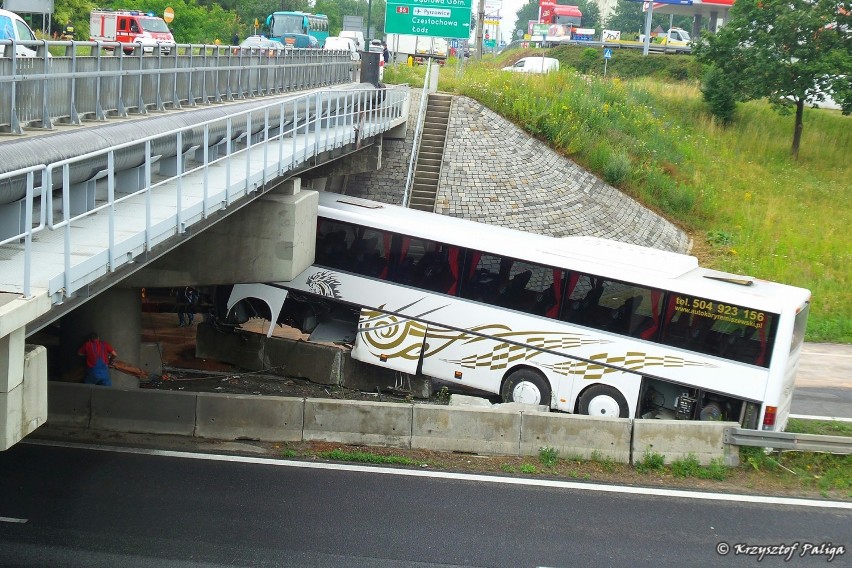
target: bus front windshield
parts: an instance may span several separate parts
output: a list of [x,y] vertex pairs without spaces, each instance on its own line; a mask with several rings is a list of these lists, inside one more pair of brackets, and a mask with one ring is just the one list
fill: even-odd
[[302,15],[289,14],[291,15],[279,14],[273,14],[270,29],[271,37],[279,37],[289,34],[305,34],[305,17]]

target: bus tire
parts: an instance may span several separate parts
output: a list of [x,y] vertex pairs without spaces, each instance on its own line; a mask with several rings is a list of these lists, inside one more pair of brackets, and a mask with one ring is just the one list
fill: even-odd
[[579,413],[596,417],[614,417],[627,418],[629,413],[629,407],[625,398],[617,389],[606,385],[593,385],[584,391],[580,397],[579,402]]
[[522,368],[511,373],[504,381],[501,391],[501,396],[504,402],[516,402],[530,404],[546,405],[549,409],[551,405],[551,390],[548,382],[544,376],[534,370],[526,368]]

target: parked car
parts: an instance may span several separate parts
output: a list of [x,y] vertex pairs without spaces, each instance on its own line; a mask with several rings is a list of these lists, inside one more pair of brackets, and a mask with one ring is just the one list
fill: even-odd
[[273,56],[280,52],[282,52],[287,48],[280,42],[273,40],[261,35],[254,35],[246,38],[239,46],[239,48],[255,50],[259,50],[261,55],[268,55]]
[[355,42],[352,38],[344,37],[327,37],[323,49],[330,50],[341,50],[349,52],[353,61],[356,61],[360,60],[360,54],[357,49]]
[[503,68],[504,71],[508,71],[526,73],[541,73],[554,72],[559,70],[559,62],[556,58],[542,57],[526,57],[521,59],[513,65]]
[[[0,9],[0,40],[31,41],[36,41],[35,34],[24,20],[19,16],[13,12]],[[16,45],[15,53],[19,57],[31,57],[36,56],[37,52],[32,47],[20,45]],[[0,57],[8,57],[12,54],[5,54],[5,45],[0,45]]]

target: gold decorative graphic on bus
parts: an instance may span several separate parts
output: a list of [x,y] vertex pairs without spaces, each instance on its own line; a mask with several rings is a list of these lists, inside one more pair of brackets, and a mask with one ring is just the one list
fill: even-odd
[[374,310],[362,309],[359,320],[359,334],[375,355],[377,351],[389,358],[400,358],[410,360],[419,360],[424,337],[426,333],[426,325],[420,322]]
[[561,375],[578,375],[585,380],[600,380],[605,374],[624,370],[637,371],[651,367],[662,367],[673,368],[696,367],[717,368],[717,366],[709,363],[688,360],[678,356],[670,355],[649,355],[643,352],[628,352],[624,355],[611,355],[607,353],[594,354],[588,358],[593,361],[597,361],[606,365],[576,361],[566,361],[551,365],[541,365]]
[[[362,309],[359,320],[359,333],[372,352],[378,351],[390,358],[398,357],[413,360],[419,358],[421,347],[425,351],[424,357],[434,356],[452,345],[460,343],[473,345],[483,341],[491,341],[495,337],[507,340],[496,355],[492,352],[480,355],[472,354],[460,360],[447,360],[468,368],[489,365],[499,365],[491,368],[504,368],[507,362],[530,359],[543,354],[548,350],[553,351],[567,350],[590,344],[607,344],[609,340],[588,338],[584,334],[543,331],[515,331],[505,324],[488,324],[472,327],[465,330],[455,330],[431,326],[428,330],[425,324],[377,310]],[[416,316],[421,317],[434,310]]]

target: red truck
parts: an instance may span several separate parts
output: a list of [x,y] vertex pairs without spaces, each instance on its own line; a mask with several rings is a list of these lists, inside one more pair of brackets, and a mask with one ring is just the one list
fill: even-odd
[[134,10],[96,10],[91,12],[90,19],[90,40],[117,42],[128,44],[124,51],[130,53],[135,46],[141,45],[144,53],[152,53],[155,47],[159,45],[161,53],[169,54],[176,44],[173,36],[167,25],[163,19],[153,14]]

